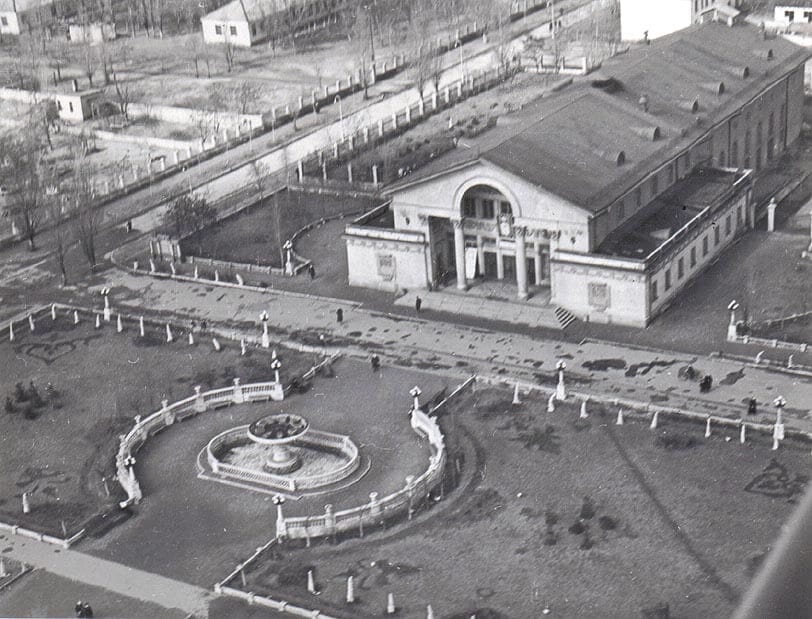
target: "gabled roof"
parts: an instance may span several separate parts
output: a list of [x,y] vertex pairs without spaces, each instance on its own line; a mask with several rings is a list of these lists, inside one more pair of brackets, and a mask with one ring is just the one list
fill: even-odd
[[764,39],[756,26],[707,23],[682,30],[605,62],[599,74],[582,79],[557,94],[537,100],[512,116],[509,126],[497,126],[476,139],[463,141],[469,146],[448,153],[391,187],[388,194],[447,172],[473,160],[487,161],[594,213],[608,206],[651,173],[703,138],[714,125],[728,117],[776,81],[802,64],[812,53],[782,38]]
[[203,20],[217,20],[227,22],[253,22],[287,10],[292,6],[305,4],[308,0],[234,0],[204,16]]

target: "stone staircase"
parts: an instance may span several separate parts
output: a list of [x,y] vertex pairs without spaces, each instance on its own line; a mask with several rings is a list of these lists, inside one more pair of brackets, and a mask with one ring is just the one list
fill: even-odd
[[557,306],[555,309],[555,315],[560,325],[562,330],[566,329],[570,324],[576,320],[576,318],[573,314],[566,310]]

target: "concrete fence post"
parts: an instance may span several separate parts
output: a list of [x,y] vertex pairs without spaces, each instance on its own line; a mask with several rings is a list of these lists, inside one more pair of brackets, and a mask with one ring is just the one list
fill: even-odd
[[377,187],[379,183],[378,178],[378,166],[373,164],[372,169],[373,185]]
[[348,161],[347,166],[348,182],[351,183],[353,182],[353,174],[352,163]]
[[383,137],[384,133],[384,123],[383,119],[379,119],[377,122],[378,133],[378,137]]
[[397,113],[393,113],[392,116],[393,130],[396,129],[397,129],[398,124],[397,117]]

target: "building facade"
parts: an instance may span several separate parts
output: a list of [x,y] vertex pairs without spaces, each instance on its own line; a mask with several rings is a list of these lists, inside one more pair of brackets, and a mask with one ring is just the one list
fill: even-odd
[[788,26],[794,24],[808,24],[812,23],[812,1],[806,0],[797,0],[797,1],[784,4],[776,5],[774,9],[774,20],[778,25]]
[[735,19],[744,0],[620,0],[621,22],[621,38],[625,41],[653,40],[694,24],[714,19]]
[[482,280],[514,282],[518,299],[548,294],[551,302],[586,320],[644,326],[678,296],[680,290],[755,221],[750,189],[753,176],[783,153],[800,135],[803,100],[803,65],[810,53],[782,39],[765,40],[756,27],[711,23],[694,26],[606,63],[598,75],[531,104],[505,123],[436,160],[392,187],[390,206],[346,227],[349,284],[391,290],[452,286],[464,290]]
[[54,21],[55,7],[50,0],[0,0],[0,34],[20,35],[32,28],[40,29]]
[[272,37],[279,38],[290,36],[291,31],[295,33],[314,28],[336,18],[338,12],[345,7],[347,0],[234,0],[201,18],[201,24],[204,41],[209,44],[229,44],[239,47],[249,47],[258,42],[266,40]]

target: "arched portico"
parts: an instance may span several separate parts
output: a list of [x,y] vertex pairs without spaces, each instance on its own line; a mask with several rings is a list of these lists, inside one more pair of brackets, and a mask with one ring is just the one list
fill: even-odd
[[540,285],[545,278],[541,245],[537,241],[527,242],[526,229],[521,223],[521,206],[512,191],[496,179],[479,177],[466,180],[454,193],[452,214],[450,218],[430,217],[430,231],[433,277],[438,286],[447,283],[452,271],[457,288],[466,290],[475,278],[515,282],[519,299],[528,299],[530,285]]

